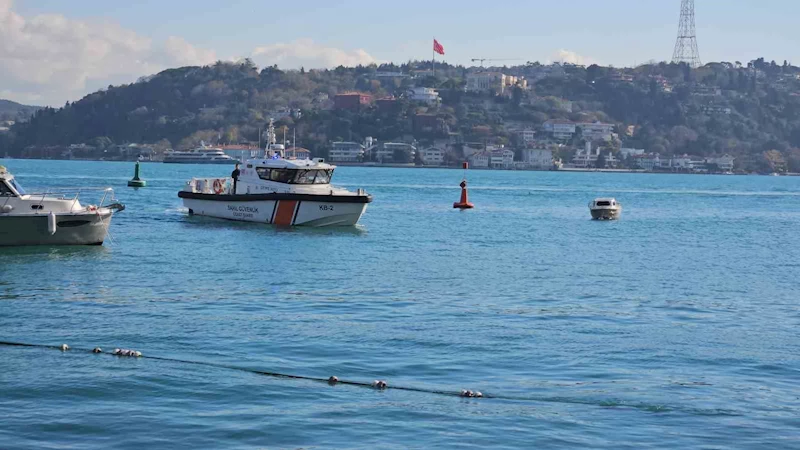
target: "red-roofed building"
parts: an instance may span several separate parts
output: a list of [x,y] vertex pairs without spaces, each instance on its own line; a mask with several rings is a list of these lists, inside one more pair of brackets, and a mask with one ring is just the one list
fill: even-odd
[[353,111],[357,111],[373,102],[373,97],[368,94],[356,92],[350,92],[334,95],[334,109],[341,109]]
[[300,160],[310,159],[311,155],[311,151],[307,149],[300,147],[291,147],[285,150],[285,157],[289,159],[293,159],[292,158]]

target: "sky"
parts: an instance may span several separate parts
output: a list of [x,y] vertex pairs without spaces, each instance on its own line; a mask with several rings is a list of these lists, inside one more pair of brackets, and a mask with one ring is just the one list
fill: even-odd
[[[467,0],[422,1],[308,0],[301,2],[261,0],[0,0],[0,97],[26,104],[60,106],[111,84],[129,83],[168,68],[250,57],[259,67],[275,64],[282,68],[318,68],[431,58],[433,36],[445,47],[444,60],[452,64],[477,65],[472,58],[494,58],[496,65],[523,64],[527,61],[589,63],[624,67],[671,58],[678,27],[680,0],[572,0],[568,1],[510,0],[499,2]],[[795,23],[800,14],[800,2],[793,0],[696,0],[697,34],[701,61],[747,61],[760,57],[800,64],[800,38]]]

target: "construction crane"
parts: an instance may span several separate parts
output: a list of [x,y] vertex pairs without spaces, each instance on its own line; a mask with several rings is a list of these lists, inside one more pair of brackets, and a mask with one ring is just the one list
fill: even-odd
[[470,60],[473,62],[479,61],[480,62],[480,66],[483,67],[484,60],[485,61],[516,61],[521,60],[517,58],[507,59],[502,59],[482,58],[474,58]]

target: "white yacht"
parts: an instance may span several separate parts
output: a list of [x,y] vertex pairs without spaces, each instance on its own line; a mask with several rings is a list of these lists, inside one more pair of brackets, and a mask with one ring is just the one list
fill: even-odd
[[232,178],[192,178],[178,194],[191,214],[234,220],[284,225],[301,225],[315,227],[356,225],[373,197],[361,189],[355,192],[331,186],[330,182],[336,167],[326,163],[321,158],[302,160],[282,158],[281,145],[275,144],[273,127],[270,122],[267,145],[264,158],[247,160],[236,183]]
[[[4,167],[0,165],[0,246],[47,245],[101,245],[106,238],[113,213],[124,210],[124,206],[118,203],[102,206],[106,199],[113,200],[113,192],[112,188],[90,189],[82,188],[53,190],[39,194],[28,194]],[[79,195],[87,191],[102,192],[102,199],[99,205],[84,205],[79,202]]]
[[218,148],[208,147],[201,143],[201,147],[196,148],[188,151],[173,151],[165,153],[164,159],[164,163],[202,164],[227,164],[231,165],[240,162],[224,153],[222,149]]
[[621,214],[622,209],[622,205],[613,198],[595,198],[589,205],[592,219],[597,220],[613,220],[618,219]]

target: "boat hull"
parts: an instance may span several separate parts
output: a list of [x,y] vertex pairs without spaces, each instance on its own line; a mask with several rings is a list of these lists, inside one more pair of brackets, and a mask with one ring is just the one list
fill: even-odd
[[619,218],[621,211],[620,209],[591,209],[591,215],[593,220],[615,220]]
[[48,214],[24,215],[0,215],[0,246],[60,245],[102,245],[106,237],[113,213],[102,213],[56,214],[56,229],[54,234],[50,235],[48,223]]
[[338,226],[354,226],[363,214],[371,200],[370,196],[361,196],[285,194],[222,195],[194,193],[181,191],[179,195],[190,214],[239,221],[263,223],[287,226],[304,226],[315,227]]

